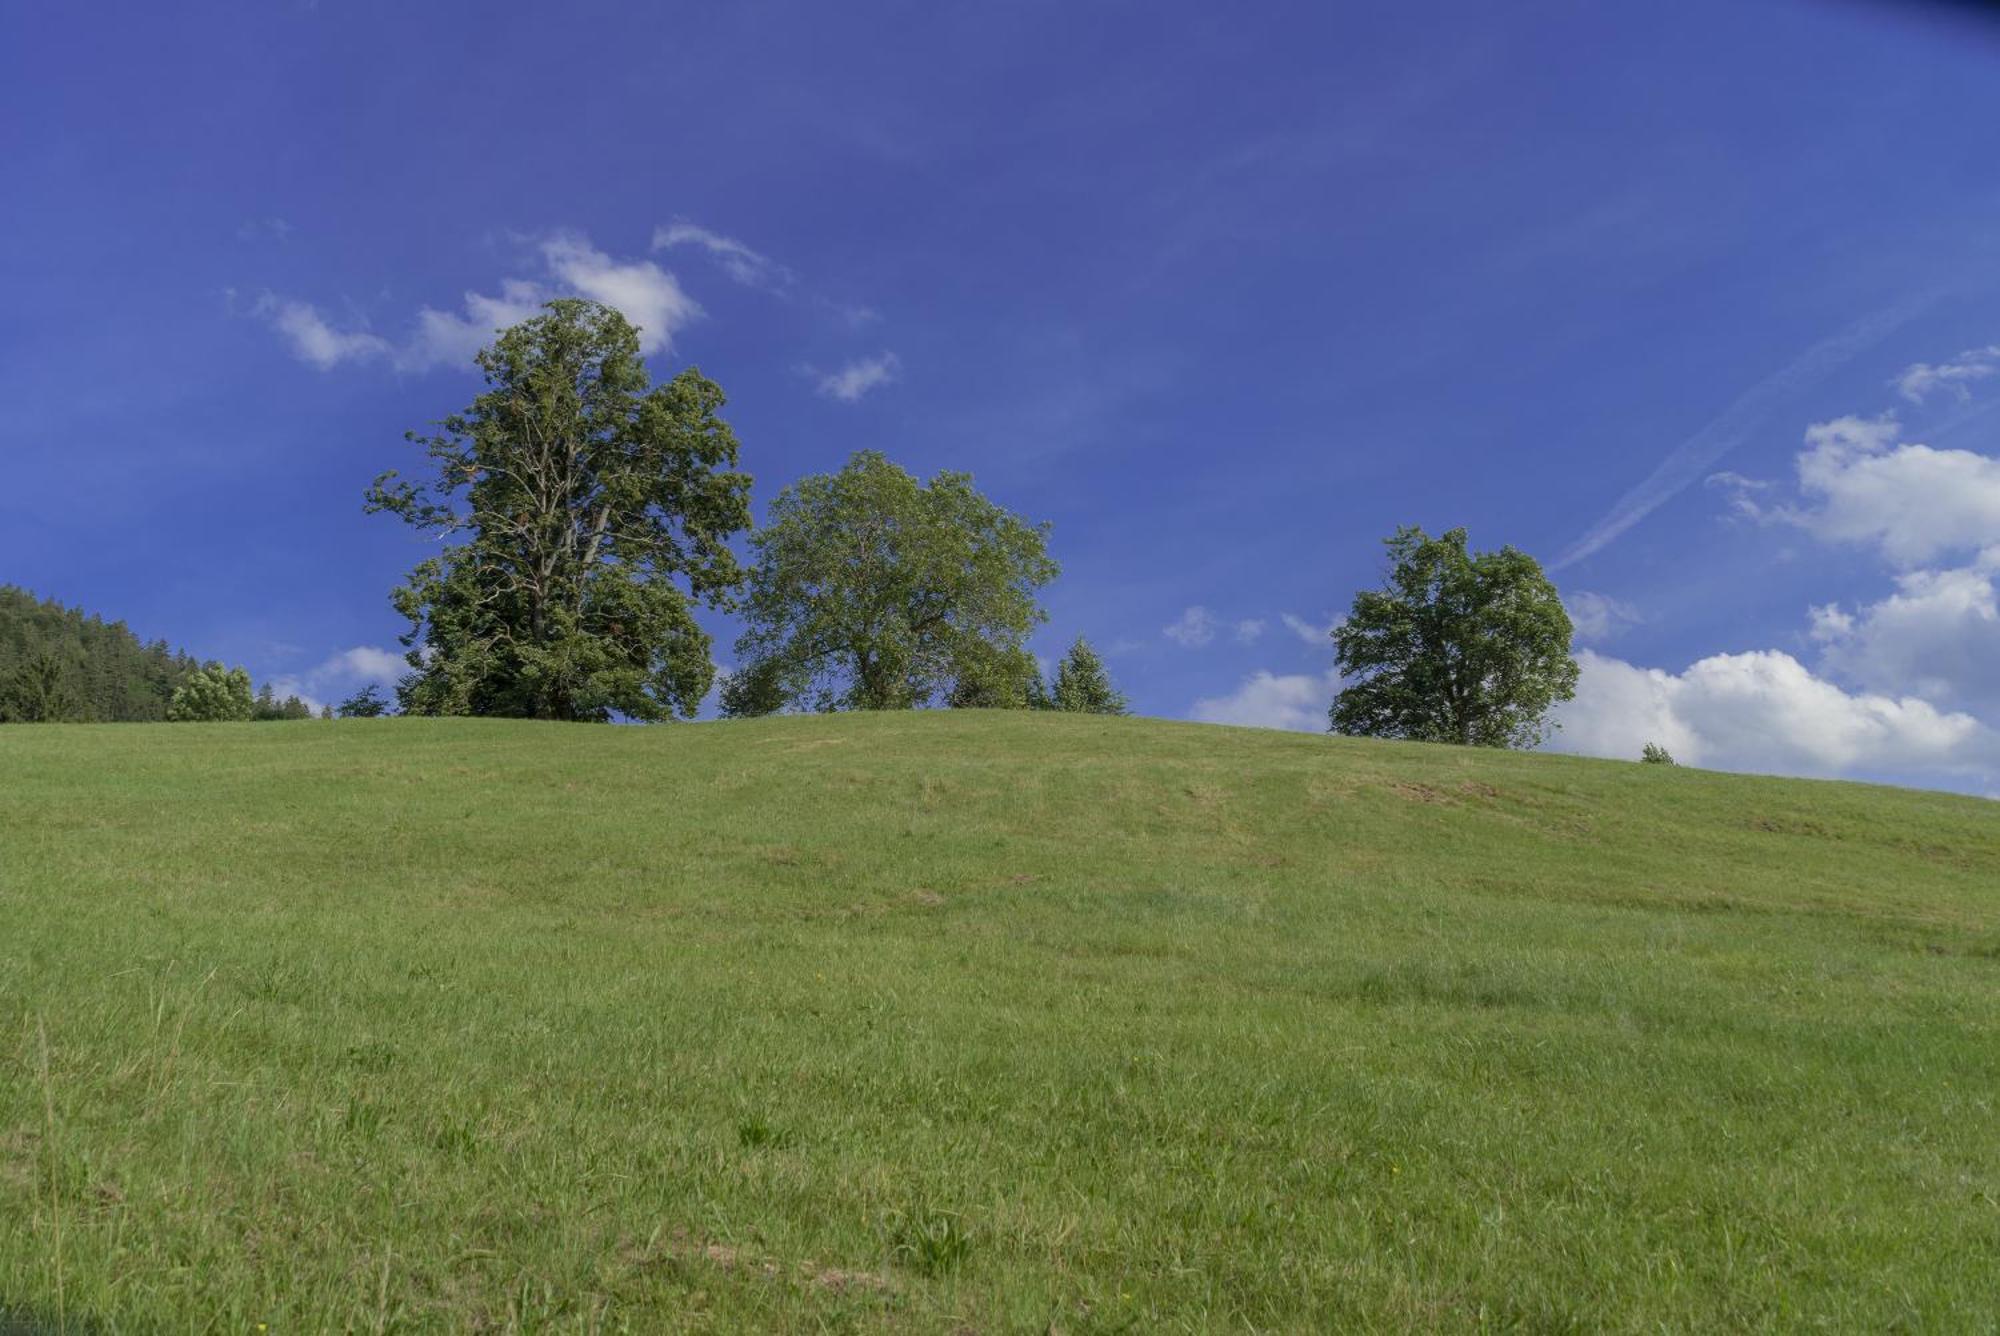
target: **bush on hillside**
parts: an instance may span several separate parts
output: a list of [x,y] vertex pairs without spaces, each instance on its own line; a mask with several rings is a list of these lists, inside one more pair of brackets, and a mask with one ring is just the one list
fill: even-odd
[[255,706],[250,676],[244,668],[225,669],[220,663],[211,663],[189,674],[174,692],[167,711],[167,720],[178,722],[223,722],[246,721],[252,718]]

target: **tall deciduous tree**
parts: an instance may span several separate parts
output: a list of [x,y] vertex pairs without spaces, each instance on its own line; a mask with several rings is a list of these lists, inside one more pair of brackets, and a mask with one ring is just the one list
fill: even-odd
[[637,332],[617,311],[598,303],[564,298],[549,303],[542,314],[505,331],[477,359],[489,386],[466,411],[443,420],[437,435],[408,437],[425,448],[436,475],[420,486],[384,473],[368,491],[368,510],[392,513],[423,531],[457,542],[416,568],[393,602],[408,619],[411,673],[397,689],[405,712],[603,721],[617,715],[647,720],[692,715],[713,681],[709,637],[693,619],[695,605],[724,606],[743,577],[728,540],[749,525],[749,477],[736,469],[739,444],[722,416],[722,390],[692,368],[654,387],[641,358]]
[[979,494],[967,474],[943,472],[925,484],[874,451],[863,451],[837,473],[811,476],[784,491],[772,505],[769,521],[751,540],[757,557],[744,610],[747,627],[736,648],[744,664],[724,689],[724,712],[743,716],[787,708],[909,709],[946,697],[1006,697],[1023,669],[1033,672],[1022,642],[1045,617],[1035,595],[1059,570],[1046,551],[1047,526],[1030,524]]
[[1061,711],[1099,714],[1122,715],[1128,712],[1127,698],[1114,687],[1100,657],[1084,638],[1079,637],[1058,665],[1049,697],[1051,708]]
[[1463,528],[1432,538],[1419,528],[1406,526],[1386,541],[1392,563],[1384,589],[1359,594],[1347,619],[1333,631],[1339,669],[1348,681],[1331,708],[1332,731],[1348,734],[1486,746],[1532,746],[1546,736],[1548,710],[1573,696],[1579,671],[1571,654],[1572,626],[1556,590],[1533,558],[1511,547],[1472,555]]

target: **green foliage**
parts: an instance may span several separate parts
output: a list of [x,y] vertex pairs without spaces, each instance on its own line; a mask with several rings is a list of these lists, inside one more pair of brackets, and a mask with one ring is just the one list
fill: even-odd
[[1649,764],[1672,765],[1676,764],[1673,757],[1666,748],[1655,743],[1647,742],[1642,749],[1641,762]]
[[1573,628],[1556,590],[1533,558],[1513,548],[1470,554],[1463,528],[1432,539],[1420,528],[1406,526],[1386,541],[1392,563],[1384,589],[1359,593],[1347,618],[1333,631],[1337,666],[1348,682],[1330,709],[1332,729],[1342,734],[1496,747],[1530,747],[1546,737],[1549,708],[1573,697],[1579,670],[1570,652]]
[[744,610],[747,628],[736,647],[744,665],[722,696],[725,714],[761,715],[780,709],[903,709],[946,701],[1025,704],[1033,668],[1023,642],[1045,617],[1035,595],[1060,569],[1046,553],[1047,525],[1030,525],[978,493],[968,474],[942,472],[925,485],[875,451],[862,451],[837,473],[810,476],[782,492],[751,541],[757,557]]
[[175,722],[222,722],[245,721],[253,719],[255,707],[250,676],[244,668],[225,669],[220,663],[210,663],[188,674],[174,692],[167,711],[167,720]]
[[983,641],[968,641],[954,660],[952,680],[945,701],[952,708],[1024,709],[1046,707],[1046,692],[1035,657],[1022,645],[996,645]]
[[273,686],[266,682],[259,688],[253,703],[251,718],[255,721],[287,721],[312,719],[311,708],[296,695],[288,695],[282,702],[276,698]]
[[1084,638],[1079,637],[1057,667],[1050,697],[1050,708],[1065,712],[1116,715],[1128,714],[1128,699],[1114,687],[1100,657]]
[[127,627],[32,595],[18,588],[0,585],[0,722],[86,721],[109,722],[163,720],[175,686],[197,665],[190,657],[170,651],[164,643],[143,644]]
[[21,661],[0,687],[0,720],[28,723],[77,722],[85,717],[85,703],[72,682],[72,674],[64,660],[51,650],[41,649]]
[[339,718],[370,718],[381,717],[389,712],[389,705],[382,697],[380,688],[371,683],[338,704],[337,713]]
[[724,606],[743,578],[728,540],[749,525],[749,476],[737,471],[738,443],[721,415],[723,391],[691,368],[654,387],[641,357],[637,333],[619,312],[596,303],[564,298],[548,303],[543,314],[505,331],[477,357],[489,388],[464,412],[444,419],[437,435],[408,437],[426,450],[435,476],[421,486],[384,473],[368,491],[368,510],[393,514],[430,535],[460,540],[417,567],[393,603],[411,621],[412,672],[397,688],[405,713],[603,721],[618,716],[650,721],[693,714],[712,684],[711,639],[692,616],[696,605]]
[[1668,777],[1621,762],[1062,714],[944,710],[780,718],[667,730],[563,728],[521,721],[413,719],[388,727],[0,731],[0,1305],[53,1332],[59,1297],[76,1333],[655,1332],[1981,1332],[1992,1326],[2000,1162],[2000,838],[1988,800],[1697,771]]

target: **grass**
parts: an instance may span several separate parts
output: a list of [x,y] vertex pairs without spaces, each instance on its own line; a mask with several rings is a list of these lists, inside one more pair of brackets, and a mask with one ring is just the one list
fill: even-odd
[[2000,806],[1951,796],[1609,763],[1085,717],[926,712],[633,729],[448,721],[0,728],[0,1307],[28,1325],[84,1331],[686,1330],[1995,1329],[2000,1255]]

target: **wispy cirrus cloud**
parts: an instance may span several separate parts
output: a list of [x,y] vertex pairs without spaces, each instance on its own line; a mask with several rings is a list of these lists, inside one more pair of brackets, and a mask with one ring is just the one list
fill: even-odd
[[683,219],[655,228],[651,250],[658,251],[690,246],[698,248],[714,259],[732,279],[743,285],[770,291],[781,291],[792,286],[797,279],[790,269],[739,240]]
[[1939,364],[1916,363],[1906,369],[1890,383],[1903,398],[1914,404],[1921,404],[1938,391],[1948,391],[1962,401],[1970,398],[1969,383],[2000,374],[2000,344],[1965,350],[1954,358]]
[[252,306],[252,313],[268,322],[289,344],[296,357],[323,372],[347,362],[365,361],[393,356],[395,347],[388,340],[365,329],[342,330],[335,327],[311,304],[279,297],[266,291]]
[[1331,649],[1333,631],[1340,623],[1340,619],[1335,619],[1325,624],[1318,624],[1289,612],[1281,614],[1281,619],[1286,628],[1304,644],[1317,649]]
[[1162,629],[1162,635],[1185,648],[1200,648],[1210,643],[1216,635],[1218,624],[1216,617],[1207,607],[1192,605],[1184,609],[1179,618]]
[[873,390],[892,383],[901,377],[901,360],[894,352],[885,351],[877,355],[852,361],[833,371],[827,372],[808,371],[817,377],[817,392],[823,396],[847,403],[857,402]]
[[1564,569],[1603,549],[1689,485],[1710,475],[1716,463],[1740,445],[1774,410],[1880,340],[1935,300],[1928,294],[1898,304],[1859,321],[1807,349],[1792,362],[1745,391],[1720,414],[1667,453],[1654,470],[1621,497],[1551,564],[1551,569]]
[[1575,640],[1585,643],[1609,639],[1628,627],[1638,624],[1642,619],[1637,610],[1627,603],[1603,594],[1589,591],[1578,591],[1563,596],[1563,602],[1572,622]]

